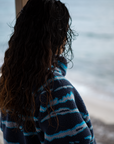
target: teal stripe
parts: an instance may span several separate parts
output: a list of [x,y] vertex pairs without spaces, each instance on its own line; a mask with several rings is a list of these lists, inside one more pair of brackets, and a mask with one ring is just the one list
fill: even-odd
[[[6,120],[1,122],[4,126],[5,125],[6,128],[12,129],[17,128],[17,124],[14,122],[10,121],[10,122]],[[22,126],[19,126],[19,128],[22,132],[23,130]]]
[[66,72],[67,68],[67,66],[63,63],[59,61],[58,61],[60,66],[61,66],[64,71]]
[[3,130],[0,126],[0,129],[3,133]]
[[24,136],[26,136],[37,135],[37,132],[27,132],[29,133],[23,132]]
[[[64,80],[62,79],[66,80],[65,77],[61,76],[55,76],[53,79],[54,81],[59,80]],[[39,88],[38,91],[38,92],[43,90],[44,88],[45,86],[46,88],[46,84],[45,84]],[[52,79],[48,79],[47,82],[48,83],[52,82]]]
[[80,113],[82,116],[86,123],[90,122],[90,118],[89,114],[87,114],[80,112]]
[[94,136],[90,139],[93,141],[95,139]]
[[62,89],[73,88],[73,86],[69,85],[65,85],[67,86],[61,86],[54,90],[55,91],[61,90]]
[[92,144],[93,144],[93,143],[95,139],[93,135],[91,142],[89,143]]
[[83,117],[85,118],[89,116],[89,114],[86,114],[82,112],[80,112]]
[[6,120],[7,121],[4,121],[0,122],[8,128],[12,129],[13,128],[17,128],[17,124],[14,122],[10,122]]
[[34,121],[38,121],[38,117],[33,117]]
[[39,132],[37,133],[41,132],[41,128],[37,128],[36,126],[36,132]]
[[92,127],[91,125],[90,130],[93,130],[93,126]]
[[86,129],[87,127],[86,123],[84,121],[79,124],[75,125],[76,126],[72,128],[64,131],[61,131],[52,135],[47,135],[45,132],[45,139],[50,142],[51,141],[54,139],[63,138],[67,136],[70,136],[71,137],[80,133]]
[[62,72],[61,71],[57,69],[57,71],[55,68],[54,73],[56,73],[62,75]]
[[90,139],[91,141],[92,137],[91,135],[84,138],[85,139]]
[[90,119],[86,121],[86,123],[90,122]]
[[[41,122],[44,122],[45,120],[48,120],[50,118],[50,116],[52,117],[55,117],[56,115],[67,115],[67,114],[72,114],[72,113],[79,113],[79,110],[76,107],[75,109],[69,109],[69,108],[59,108],[58,110],[56,110],[55,111],[50,113],[50,116],[48,115],[42,119]],[[54,112],[56,112],[54,113]],[[56,113],[56,114],[55,114]]]
[[16,123],[12,121],[2,120],[1,123],[9,122],[10,123]]
[[69,142],[69,144],[73,144],[80,143],[80,141],[77,141],[73,142]]
[[[36,116],[33,117],[34,121],[38,121],[38,117],[34,117]],[[5,121],[10,122],[13,123],[11,122],[16,123],[12,121],[2,120],[2,122],[6,122]],[[19,117],[20,117],[20,116],[19,115]],[[30,117],[29,116],[29,118],[30,118]],[[23,119],[24,121],[24,118]]]
[[[71,90],[71,92],[66,94],[66,96],[64,96],[60,99],[59,99],[56,97],[52,102],[51,100],[50,105],[48,105],[49,108],[51,104],[52,105],[54,106],[57,105],[61,103],[66,103],[68,101],[74,101],[75,102],[74,94],[72,92]],[[40,112],[46,112],[47,108],[42,106],[40,106]]]
[[89,143],[92,144],[94,140],[94,136],[92,137],[91,135],[86,137],[83,139],[88,139],[92,142]]

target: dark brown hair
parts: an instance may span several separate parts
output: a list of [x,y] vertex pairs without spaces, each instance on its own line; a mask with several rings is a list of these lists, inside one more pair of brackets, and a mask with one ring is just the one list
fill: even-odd
[[[0,108],[3,114],[5,114],[8,112],[14,118],[18,125],[23,122],[24,117],[26,126],[28,119],[34,124],[33,117],[36,109],[35,104],[35,95],[38,89],[45,83],[47,84],[45,88],[47,92],[47,105],[52,98],[51,92],[49,87],[46,80],[50,77],[53,78],[53,72],[52,74],[53,69],[57,66],[57,61],[59,57],[60,51],[60,46],[63,45],[64,53],[63,51],[62,55],[69,59],[69,53],[71,57],[70,60],[72,59],[73,55],[71,45],[72,45],[72,41],[74,34],[70,27],[71,25],[71,18],[69,14],[68,10],[64,4],[58,0],[29,0],[17,17],[16,23],[14,27],[14,31],[9,41],[9,46],[5,53],[4,62],[2,66],[2,75],[0,79]],[[66,38],[66,44],[64,47],[63,42]],[[57,56],[55,56],[57,49],[58,52]],[[54,67],[51,67],[52,63]],[[34,92],[33,90],[34,87]]]

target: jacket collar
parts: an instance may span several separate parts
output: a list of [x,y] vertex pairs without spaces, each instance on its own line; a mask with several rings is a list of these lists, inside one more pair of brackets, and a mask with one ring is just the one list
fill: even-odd
[[56,70],[61,74],[64,76],[66,75],[67,69],[67,60],[62,56],[60,56],[58,62],[58,67],[55,68],[55,70]]

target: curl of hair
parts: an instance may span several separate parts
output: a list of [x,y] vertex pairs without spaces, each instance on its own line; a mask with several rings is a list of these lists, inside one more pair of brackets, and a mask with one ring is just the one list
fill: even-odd
[[[57,61],[59,58],[61,44],[64,50],[62,54],[63,56],[67,57],[70,52],[71,58],[68,60],[72,60],[73,56],[72,48],[71,48],[73,37],[75,36],[74,32],[70,29],[71,24],[70,22],[71,18],[69,14],[68,10],[65,5],[59,1],[55,0],[45,0],[47,1],[39,0],[29,0],[17,17],[16,23],[14,27],[14,31],[9,41],[9,46],[5,53],[4,62],[1,69],[2,75],[0,79],[0,108],[3,114],[9,113],[13,119],[17,122],[18,126],[25,120],[25,129],[28,121],[32,121],[30,127],[34,126],[34,121],[33,119],[36,108],[35,103],[35,96],[39,88],[44,84],[47,86],[43,88],[47,91],[46,104],[47,106],[53,98],[50,89],[52,85],[46,84],[49,77],[53,80],[53,72],[52,72],[57,65]],[[66,44],[63,45],[64,40],[66,40]],[[59,121],[56,116],[58,125],[59,125]],[[55,57],[56,51],[58,51],[57,55]],[[55,111],[54,110],[51,105],[51,110]],[[53,64],[53,68],[50,66]],[[48,115],[50,112],[48,109]],[[49,121],[50,125],[52,123]]]

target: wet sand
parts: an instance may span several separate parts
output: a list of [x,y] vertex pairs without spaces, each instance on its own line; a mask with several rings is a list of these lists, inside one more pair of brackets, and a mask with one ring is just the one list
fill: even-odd
[[3,144],[3,135],[0,129],[0,144]]
[[93,126],[95,137],[97,144],[114,144],[114,124],[106,124],[104,123],[100,120],[96,119],[92,117],[91,118],[91,119]]
[[95,137],[97,144],[114,144],[114,102],[112,101],[105,100],[103,99],[88,97],[83,97],[83,99],[87,108],[87,109],[89,112],[90,116],[94,131]]
[[92,97],[86,96],[88,97],[83,97],[84,102],[90,115],[95,118],[98,119],[107,124],[114,124],[114,101],[109,100],[101,99],[97,97],[95,98],[96,97]]

